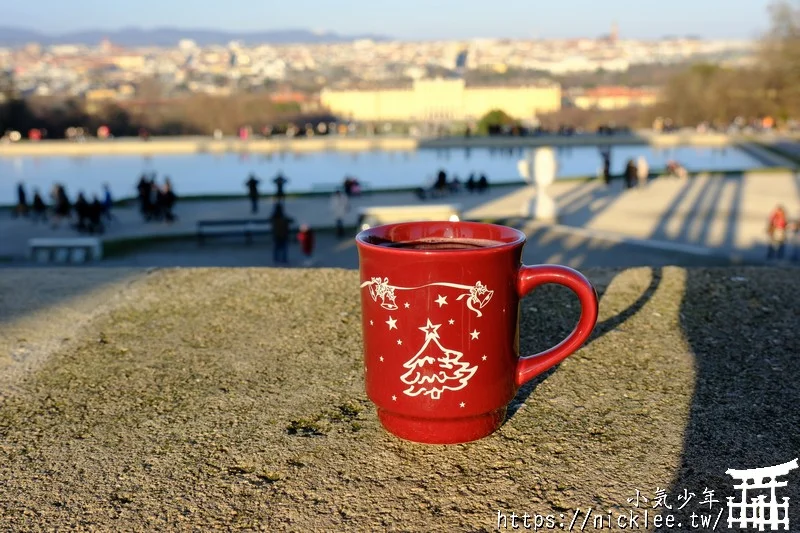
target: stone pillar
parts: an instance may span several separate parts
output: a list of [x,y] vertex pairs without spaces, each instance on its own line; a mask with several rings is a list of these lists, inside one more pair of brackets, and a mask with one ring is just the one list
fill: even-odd
[[557,170],[557,161],[553,147],[541,147],[529,151],[526,158],[518,161],[518,170],[524,179],[531,184],[529,196],[522,207],[522,216],[544,221],[555,221],[557,217],[557,211],[555,202],[546,189],[555,181]]

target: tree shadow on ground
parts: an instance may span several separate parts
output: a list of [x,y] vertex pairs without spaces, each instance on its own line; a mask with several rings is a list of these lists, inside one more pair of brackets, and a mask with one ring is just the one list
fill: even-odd
[[[727,527],[727,497],[742,498],[733,485],[740,483],[725,473],[729,469],[750,469],[780,465],[800,456],[800,367],[796,360],[800,337],[800,283],[785,283],[792,278],[788,271],[777,271],[771,276],[759,275],[757,283],[752,279],[753,269],[688,270],[684,297],[680,311],[680,323],[695,359],[696,374],[694,395],[685,432],[681,466],[672,484],[668,500],[674,506],[671,511],[687,531],[692,523],[692,514],[710,513],[715,520],[721,510],[720,529]],[[793,502],[800,502],[800,468],[779,480],[788,481],[788,485],[777,492],[778,501],[787,496]],[[791,530],[796,530],[800,521],[800,507],[796,504],[790,511]],[[712,507],[699,505],[707,488],[719,502]],[[695,493],[695,499],[687,503],[688,493]],[[754,497],[765,491],[751,491],[749,496]]]
[[[721,214],[725,216],[725,227],[721,245],[722,248],[729,249],[735,247],[737,226],[741,212],[743,197],[744,177],[740,175],[722,175],[710,177],[701,183],[691,178],[684,183],[659,221],[650,238],[658,240],[686,242],[703,246],[711,246],[711,232],[715,217]],[[723,205],[724,192],[731,188],[730,201],[729,205]],[[696,192],[693,198],[689,199],[696,188]]]

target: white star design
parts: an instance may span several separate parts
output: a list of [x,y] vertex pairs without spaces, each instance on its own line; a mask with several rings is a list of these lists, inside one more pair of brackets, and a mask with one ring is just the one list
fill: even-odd
[[438,295],[438,298],[434,301],[439,305],[440,309],[443,305],[447,305],[446,296]]
[[392,318],[391,316],[388,318],[390,319],[385,322],[389,325],[389,330],[396,329],[398,329],[396,325],[397,320]]
[[402,340],[398,339],[397,343],[398,345],[402,345]]
[[478,339],[480,332],[479,332],[476,330],[472,331],[474,332],[470,332],[471,337],[471,341],[472,340]]
[[374,324],[373,320],[370,320],[370,325],[373,326]]
[[392,398],[393,401],[396,401],[397,400],[397,396],[395,395],[393,395]]
[[[486,361],[487,360],[487,356],[485,355],[482,356],[482,361]],[[381,359],[382,361],[382,358]]]
[[410,308],[410,303],[406,302],[405,301],[404,306],[406,309]]
[[[384,362],[384,357],[382,356],[379,357],[380,362]],[[485,357],[484,355],[484,359],[485,361]]]
[[431,337],[435,338],[439,338],[437,331],[441,324],[437,325],[432,324],[431,320],[427,318],[427,325],[419,328],[417,328],[426,333],[426,338]]
[[448,321],[449,325],[453,325],[455,321],[453,320],[455,319],[451,319]]
[[461,402],[460,404],[460,408],[464,408],[465,406],[465,402]]

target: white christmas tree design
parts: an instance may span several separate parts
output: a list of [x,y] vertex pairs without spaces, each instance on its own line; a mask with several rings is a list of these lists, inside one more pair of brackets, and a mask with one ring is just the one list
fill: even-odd
[[425,342],[418,352],[408,361],[403,366],[409,370],[400,379],[410,387],[403,391],[406,395],[414,397],[423,394],[428,395],[433,399],[440,399],[442,392],[447,390],[457,391],[465,387],[477,370],[477,366],[471,366],[466,362],[461,361],[463,353],[443,347],[439,340],[439,335],[437,331],[441,324],[435,326],[428,318],[426,326],[418,328],[425,333]]

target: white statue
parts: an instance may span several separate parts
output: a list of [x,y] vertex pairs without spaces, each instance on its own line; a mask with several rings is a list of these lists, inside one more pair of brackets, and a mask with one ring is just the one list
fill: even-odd
[[557,161],[553,147],[541,147],[528,152],[527,157],[518,162],[518,170],[520,174],[531,186],[531,194],[522,207],[522,216],[532,218],[537,220],[552,221],[556,220],[557,211],[555,202],[546,189],[554,182],[557,172]]

